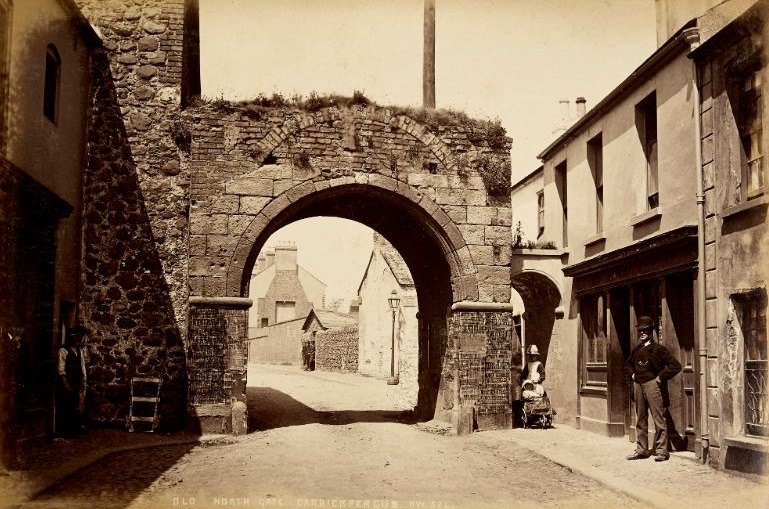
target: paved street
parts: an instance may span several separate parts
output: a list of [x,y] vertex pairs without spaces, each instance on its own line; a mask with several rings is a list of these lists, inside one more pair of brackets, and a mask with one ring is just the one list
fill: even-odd
[[249,396],[253,414],[262,409],[251,424],[258,430],[248,435],[195,446],[185,445],[151,448],[112,455],[44,493],[23,507],[206,507],[230,505],[265,507],[508,507],[513,503],[518,507],[645,507],[637,502],[509,442],[460,438],[426,432],[407,422],[394,406],[384,381],[352,375],[301,372],[298,368],[281,366],[251,366]]

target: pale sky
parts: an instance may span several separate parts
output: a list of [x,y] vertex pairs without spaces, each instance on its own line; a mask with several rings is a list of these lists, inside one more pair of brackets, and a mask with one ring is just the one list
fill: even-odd
[[[656,49],[654,0],[436,0],[436,107],[462,110],[480,118],[499,118],[513,140],[511,155],[514,183],[540,165],[536,157],[554,138],[552,132],[561,117],[558,100],[569,99],[573,113],[575,97],[586,96],[588,110],[606,95]],[[287,97],[313,92],[351,95],[357,89],[380,105],[422,105],[423,0],[200,0],[201,74],[203,96],[241,101],[278,92]],[[343,290],[336,286],[340,276],[330,269],[338,261],[343,270],[360,265],[357,252],[367,241],[370,250],[371,231],[318,222],[312,226],[297,225],[292,233],[278,232],[282,239],[297,241],[300,263],[329,285],[329,299],[339,293],[348,296],[358,285],[360,276],[351,269]],[[326,261],[322,255],[330,249],[302,239],[320,230],[327,237],[339,228],[346,234],[338,239],[350,246]],[[307,266],[323,259],[318,267]]]

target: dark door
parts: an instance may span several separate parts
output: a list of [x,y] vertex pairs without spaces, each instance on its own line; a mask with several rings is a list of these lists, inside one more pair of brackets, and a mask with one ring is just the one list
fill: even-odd
[[694,451],[697,420],[697,399],[695,389],[697,381],[695,342],[695,329],[694,282],[689,272],[666,277],[664,294],[663,319],[661,331],[663,343],[682,364],[682,372],[667,383],[670,400],[668,423],[672,449]]

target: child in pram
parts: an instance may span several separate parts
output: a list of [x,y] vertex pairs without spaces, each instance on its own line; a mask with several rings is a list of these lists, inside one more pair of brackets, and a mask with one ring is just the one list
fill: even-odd
[[524,427],[537,426],[544,428],[552,426],[552,419],[555,413],[551,406],[549,398],[542,384],[545,379],[545,370],[544,366],[539,359],[539,353],[537,345],[531,345],[527,353],[528,361],[522,373],[523,380],[522,385],[523,411],[523,423]]

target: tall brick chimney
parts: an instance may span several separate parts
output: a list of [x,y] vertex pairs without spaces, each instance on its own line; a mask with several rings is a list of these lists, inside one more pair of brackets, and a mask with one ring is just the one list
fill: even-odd
[[280,245],[275,247],[274,260],[276,267],[276,271],[288,271],[297,272],[297,246],[290,244],[286,245]]
[[576,101],[576,118],[578,119],[584,116],[586,112],[586,99],[583,97],[577,97],[575,103]]

